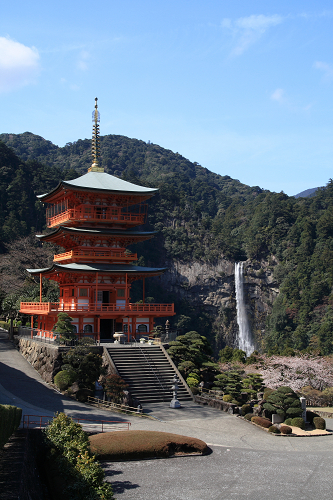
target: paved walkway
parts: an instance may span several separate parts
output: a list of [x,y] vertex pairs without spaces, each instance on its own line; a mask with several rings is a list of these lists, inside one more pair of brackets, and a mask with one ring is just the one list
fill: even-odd
[[[22,407],[23,414],[46,415],[52,416],[56,411],[63,411],[74,417],[98,420],[102,419],[132,422],[131,429],[156,430],[181,434],[200,438],[210,445],[213,452],[210,456],[106,464],[107,477],[113,484],[118,500],[160,500],[164,499],[185,500],[242,499],[259,497],[273,500],[287,499],[308,500],[331,500],[333,485],[333,436],[304,438],[294,438],[273,436],[238,418],[215,409],[204,407],[188,402],[180,410],[170,409],[166,403],[147,405],[145,409],[155,420],[133,417],[90,407],[63,396],[49,387],[32,367],[2,334],[0,334],[0,403],[12,404]],[[333,420],[327,420],[328,426],[333,425]]]

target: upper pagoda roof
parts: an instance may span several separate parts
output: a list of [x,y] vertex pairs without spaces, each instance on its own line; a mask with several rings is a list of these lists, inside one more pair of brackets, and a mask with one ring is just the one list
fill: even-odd
[[150,238],[158,233],[155,231],[139,231],[133,230],[111,229],[104,229],[84,227],[74,227],[60,226],[50,232],[45,234],[36,235],[37,238],[41,240],[44,239],[48,239],[49,237],[53,237],[58,234],[67,233],[75,234],[100,235],[120,236],[141,237],[145,237]]
[[87,273],[92,272],[94,273],[99,272],[119,275],[124,274],[131,274],[158,275],[167,271],[167,268],[158,268],[144,267],[127,264],[120,265],[116,264],[111,265],[107,264],[79,264],[75,263],[67,264],[61,264],[53,263],[50,267],[39,269],[26,269],[31,274],[45,274],[58,271]]
[[70,188],[77,190],[100,191],[121,194],[141,195],[149,197],[155,194],[159,190],[156,188],[150,188],[137,185],[116,177],[104,172],[91,171],[75,179],[68,181],[60,181],[57,187],[48,193],[36,196],[43,201],[47,201],[47,199],[63,189]]

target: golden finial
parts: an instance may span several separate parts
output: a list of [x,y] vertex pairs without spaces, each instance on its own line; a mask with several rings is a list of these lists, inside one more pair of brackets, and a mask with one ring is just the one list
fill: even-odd
[[88,170],[88,172],[94,171],[95,172],[104,172],[104,168],[100,166],[99,162],[100,152],[100,142],[99,133],[100,133],[99,129],[100,115],[97,104],[98,99],[96,96],[95,101],[95,108],[92,114],[92,118],[94,125],[93,124],[92,145],[92,166]]

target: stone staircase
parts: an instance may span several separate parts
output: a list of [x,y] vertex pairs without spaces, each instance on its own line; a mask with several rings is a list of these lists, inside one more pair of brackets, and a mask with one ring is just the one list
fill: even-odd
[[[138,344],[134,346],[118,345],[112,347],[108,347],[107,350],[118,373],[129,386],[129,390],[132,396],[139,400],[141,404],[145,403],[162,402],[169,402],[172,398],[172,380],[175,373],[180,376],[178,371],[165,351],[162,347],[158,346],[140,345]],[[188,401],[192,400],[192,396],[188,387],[184,381],[180,380],[179,384],[178,397],[179,401]]]

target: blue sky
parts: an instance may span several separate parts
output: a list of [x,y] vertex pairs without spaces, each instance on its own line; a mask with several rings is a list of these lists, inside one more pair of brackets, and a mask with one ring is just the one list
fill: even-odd
[[221,175],[229,175],[247,184],[293,195],[307,188],[325,185],[333,175],[332,163],[333,153],[333,52],[332,41],[333,3],[326,1],[318,1],[184,0],[101,0],[95,3],[82,0],[49,2],[16,0],[2,4],[0,19],[0,133],[19,133],[31,131],[60,146],[91,136],[91,113],[97,95],[101,117],[101,134],[117,134],[152,142],[178,153]]

